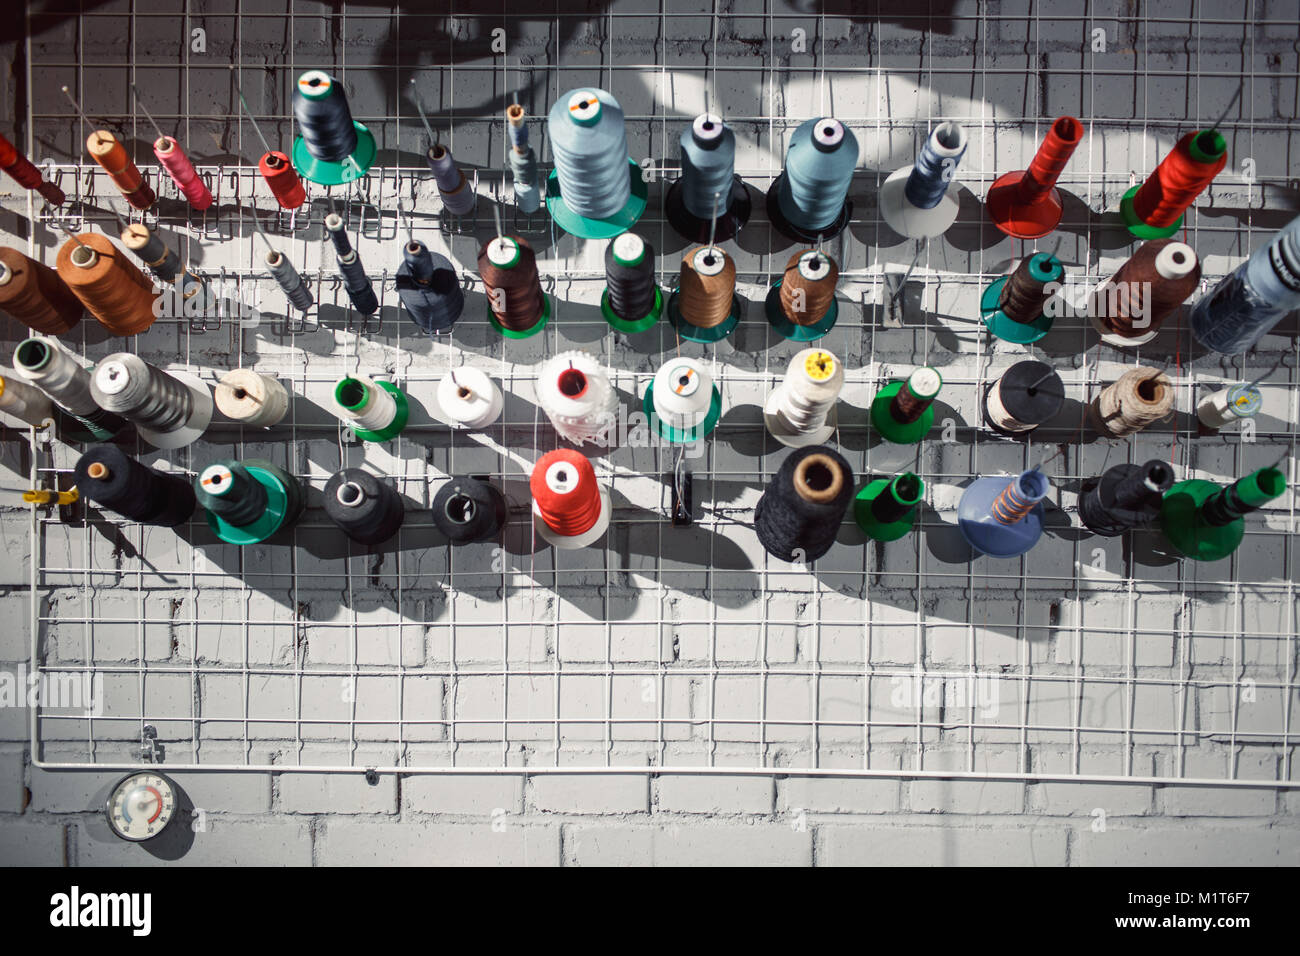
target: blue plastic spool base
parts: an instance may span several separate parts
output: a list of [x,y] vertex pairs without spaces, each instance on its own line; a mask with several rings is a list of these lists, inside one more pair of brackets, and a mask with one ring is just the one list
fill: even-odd
[[[963,493],[958,509],[958,526],[964,538],[977,552],[999,558],[1016,557],[1029,551],[1041,539],[1045,514],[1041,500],[1019,521],[1012,524],[1002,524],[993,517],[991,511],[994,502],[1009,484],[1019,480],[1021,476],[993,476],[976,479]],[[1048,479],[1040,475],[1045,485]]]

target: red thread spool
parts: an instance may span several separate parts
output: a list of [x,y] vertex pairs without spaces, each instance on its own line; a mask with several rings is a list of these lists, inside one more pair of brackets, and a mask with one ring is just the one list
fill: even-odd
[[1200,194],[1226,165],[1226,141],[1218,131],[1213,129],[1189,133],[1182,137],[1141,186],[1126,196],[1120,207],[1130,231],[1143,238],[1167,237],[1177,230],[1186,211]]
[[171,137],[160,137],[153,145],[154,152],[161,165],[167,170],[171,177],[192,207],[199,211],[204,211],[212,205],[213,197],[210,191],[203,182],[194,166],[175,139]]
[[24,188],[37,191],[52,205],[62,205],[66,197],[62,190],[52,183],[46,181],[41,173],[8,139],[0,135],[0,166]]
[[986,205],[993,223],[1005,234],[1022,239],[1038,239],[1052,232],[1060,222],[1062,211],[1060,196],[1055,184],[1083,136],[1083,125],[1077,118],[1066,116],[1055,120],[1027,170],[1020,170],[1005,174],[997,179],[987,194]]
[[560,535],[571,537],[586,533],[596,524],[601,512],[601,499],[594,469],[589,460],[579,452],[569,449],[557,449],[542,456],[535,465],[530,478],[530,489],[539,514],[547,526]]
[[282,208],[291,210],[296,209],[305,202],[306,192],[295,170],[284,153],[277,151],[272,151],[263,155],[259,163],[259,170],[266,183]]

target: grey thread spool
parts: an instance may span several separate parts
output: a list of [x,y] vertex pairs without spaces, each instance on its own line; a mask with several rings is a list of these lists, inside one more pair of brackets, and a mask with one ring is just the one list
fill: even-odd
[[270,427],[281,421],[288,410],[288,393],[282,384],[272,376],[259,373],[251,369],[242,368],[229,371],[222,376],[215,389],[215,401],[218,408],[227,418],[250,427]]
[[91,379],[91,392],[96,403],[106,410],[118,414],[137,425],[161,432],[167,432],[184,424],[191,416],[193,397],[187,386],[162,370],[129,353],[115,353],[98,362]]
[[287,256],[276,250],[268,250],[264,260],[272,276],[284,292],[291,305],[304,312],[310,309],[314,303],[314,297]]
[[614,216],[627,205],[630,195],[629,161],[623,112],[617,100],[608,92],[594,88],[570,90],[557,98],[548,115],[548,131],[558,183],[566,204],[578,216],[589,219],[604,219]]
[[165,283],[174,282],[182,270],[182,266],[176,254],[166,246],[158,235],[141,223],[134,223],[125,227],[121,234],[122,243],[146,264],[152,273],[161,281]]
[[535,151],[529,144],[525,110],[517,102],[506,109],[511,146],[508,155],[517,207],[523,212],[530,215],[538,211],[540,204],[537,163]]
[[784,561],[813,561],[825,554],[833,544],[853,493],[854,477],[848,462],[834,449],[823,445],[800,448],[788,456],[766,489],[755,510],[754,526],[760,541],[769,553]]
[[69,429],[67,420],[60,423],[60,430],[65,440],[77,441],[92,440],[104,441],[113,437],[127,425],[121,416],[101,409],[91,394],[90,374],[73,355],[54,338],[37,335],[24,340],[15,350],[13,364],[16,374],[46,394],[60,408],[84,427],[85,435],[79,434],[75,428]]
[[428,149],[426,158],[432,172],[445,208],[454,215],[463,216],[472,212],[476,204],[476,194],[464,173],[455,163],[450,151],[440,144],[435,144]]

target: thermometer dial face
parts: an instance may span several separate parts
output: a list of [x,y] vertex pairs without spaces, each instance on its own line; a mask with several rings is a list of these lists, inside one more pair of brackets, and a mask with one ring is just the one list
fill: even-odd
[[150,772],[140,772],[126,777],[117,784],[109,798],[106,811],[110,826],[117,836],[129,841],[141,842],[158,835],[171,821],[176,809],[176,795],[173,785],[161,775]]

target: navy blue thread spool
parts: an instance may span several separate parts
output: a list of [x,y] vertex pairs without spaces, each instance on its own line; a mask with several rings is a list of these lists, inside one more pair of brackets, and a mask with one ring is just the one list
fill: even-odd
[[847,196],[858,159],[858,143],[851,131],[834,118],[821,118],[806,121],[795,130],[787,150],[784,169],[767,193],[766,206],[769,220],[780,233],[797,241],[816,243],[834,238],[847,226],[853,207]]
[[400,299],[414,323],[429,335],[449,332],[463,311],[464,293],[452,263],[441,255],[433,253],[420,241],[411,238],[403,249],[403,262],[397,269],[396,287]]
[[378,301],[371,282],[357,253],[353,247],[347,234],[342,218],[335,213],[330,213],[325,219],[326,230],[335,249],[337,265],[343,277],[345,289],[354,308],[363,315],[368,316],[375,314],[379,307]]
[[1060,411],[1065,399],[1064,384],[1059,375],[1046,363],[1027,359],[1013,365],[994,382],[986,387],[983,406],[984,421],[995,431],[1009,437],[1022,437],[1051,419]]
[[464,216],[473,212],[476,204],[477,194],[462,170],[457,166],[449,150],[441,144],[433,144],[428,150],[426,156],[429,167],[433,174],[445,209],[454,215]]
[[954,222],[960,207],[960,190],[954,179],[955,170],[967,147],[966,133],[956,122],[945,122],[936,127],[923,145],[914,165],[900,168],[890,175],[881,186],[878,201],[881,214],[891,229],[903,236],[915,239],[941,236]]
[[449,479],[439,490],[432,503],[432,517],[437,528],[455,546],[491,539],[496,536],[507,520],[507,508],[503,493],[484,478],[469,476]]
[[655,253],[652,245],[637,234],[627,232],[610,241],[605,252],[606,289],[601,302],[602,313],[607,323],[619,332],[632,333],[646,330],[658,321],[662,313],[664,300],[655,276]]
[[767,487],[755,508],[754,527],[760,541],[769,553],[780,560],[810,562],[824,555],[833,544],[853,493],[854,479],[850,466],[838,452],[827,445],[799,448],[787,457]]
[[1088,479],[1082,487],[1078,507],[1081,522],[1094,533],[1114,538],[1128,530],[1153,525],[1159,518],[1164,494],[1173,484],[1174,476],[1172,468],[1164,461],[1154,459],[1141,464],[1121,463],[1106,470],[1100,477]]
[[354,541],[368,545],[375,545],[387,540],[397,533],[404,520],[405,510],[401,496],[393,486],[370,473],[358,468],[346,468],[329,477],[323,492],[323,507],[328,517]]
[[351,182],[362,177],[374,161],[376,150],[373,135],[361,124],[353,120],[342,84],[323,71],[313,70],[302,74],[296,83],[293,96],[293,107],[301,135],[294,142],[292,153],[294,165],[302,176],[315,183],[330,186]]
[[547,206],[555,223],[570,234],[587,239],[611,238],[635,225],[645,210],[647,188],[639,167],[628,154],[623,112],[617,100],[605,90],[587,88],[572,90],[559,97],[548,114],[548,137],[556,165],[547,182]]
[[161,472],[139,462],[114,445],[98,445],[90,448],[78,459],[74,471],[77,488],[82,496],[130,520],[156,526],[175,527],[189,520],[196,508],[195,494],[188,478]]
[[141,260],[155,277],[165,284],[173,283],[181,273],[183,268],[175,252],[166,246],[156,232],[152,231],[143,223],[133,223],[124,227],[121,236],[123,244]]
[[314,303],[314,298],[309,288],[288,258],[277,250],[271,249],[266,253],[265,260],[268,269],[292,306],[304,312],[308,311]]
[[713,233],[713,242],[721,242],[731,238],[746,224],[751,212],[751,203],[743,181],[735,173],[735,134],[717,115],[701,114],[680,136],[682,176],[669,187],[665,200],[665,216],[678,234],[691,241],[700,242],[709,241],[716,200],[717,221]]

